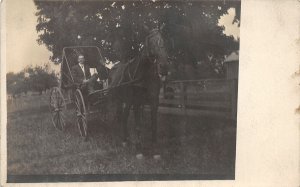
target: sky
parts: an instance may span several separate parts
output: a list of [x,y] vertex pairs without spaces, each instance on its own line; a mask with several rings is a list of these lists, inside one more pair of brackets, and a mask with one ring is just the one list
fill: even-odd
[[[36,9],[33,0],[6,0],[6,49],[7,53],[6,56],[7,60],[6,69],[7,72],[19,72],[27,66],[31,65],[33,66],[38,65],[42,65],[49,62],[51,69],[59,71],[60,67],[50,62],[49,58],[51,54],[44,45],[38,45],[37,41],[38,37],[35,27],[37,22],[37,18],[35,15]],[[229,35],[233,35],[235,39],[239,38],[239,29],[235,23],[233,26],[232,22],[235,14],[235,9],[231,8],[233,9],[229,9],[228,14],[221,17],[219,21],[219,25],[224,25],[225,27],[224,34]]]
[[35,15],[36,9],[34,4],[32,0],[7,0],[6,3],[6,40],[7,62],[6,66],[7,72],[18,72],[25,68],[26,66],[31,65],[41,65],[45,63],[49,62],[49,56],[52,54],[45,48],[47,47],[38,45],[36,41],[38,37],[35,27],[37,22],[37,18]]
[[238,23],[236,23],[232,24],[232,23],[234,19],[235,14],[235,10],[234,8],[230,8],[228,11],[228,14],[223,15],[219,20],[219,24],[217,25],[221,26],[224,25],[225,27],[224,31],[222,32],[226,35],[232,35],[236,41],[237,40],[239,39],[239,32]]

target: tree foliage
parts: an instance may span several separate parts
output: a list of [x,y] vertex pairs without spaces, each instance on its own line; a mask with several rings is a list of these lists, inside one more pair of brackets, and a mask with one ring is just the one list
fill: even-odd
[[25,94],[29,91],[39,92],[40,94],[44,91],[51,88],[51,87],[56,86],[58,82],[57,77],[54,71],[50,71],[50,69],[48,65],[43,65],[45,66],[28,67],[18,73],[7,73],[7,92],[15,96],[22,93],[26,93]]
[[29,90],[29,86],[26,80],[25,79],[24,72],[20,72],[15,74],[16,73],[9,72],[11,73],[7,73],[6,77],[7,81],[7,92],[15,97],[15,96],[24,92],[25,94]]
[[240,6],[240,2],[236,1],[160,1],[90,1],[86,2],[82,1],[45,1],[35,0],[35,4],[37,8],[38,23],[36,29],[39,34],[38,44],[44,44],[52,53],[51,60],[55,62],[60,62],[62,48],[66,46],[87,45],[94,45],[100,47],[104,56],[111,61],[125,61],[135,56],[140,51],[146,36],[145,26],[152,28],[165,24],[163,35],[166,39],[166,45],[170,56],[176,64],[176,69],[182,63],[196,64],[200,61],[207,60],[207,56],[213,54],[214,57],[221,58],[233,51],[238,49],[238,41],[234,41],[233,36],[226,36],[222,33],[224,28],[218,26],[219,17],[227,13],[228,8],[235,8],[236,14],[234,21],[239,23]]

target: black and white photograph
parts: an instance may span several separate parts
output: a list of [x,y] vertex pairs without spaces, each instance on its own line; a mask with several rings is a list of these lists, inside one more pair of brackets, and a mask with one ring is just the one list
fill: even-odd
[[9,0],[6,4],[6,80],[7,132],[7,183],[14,183],[133,181],[206,180],[236,180],[236,153],[237,121],[239,66],[240,27],[244,23],[241,19],[241,0],[180,0],[176,1],[160,0],[94,0],[90,1],[76,0]]

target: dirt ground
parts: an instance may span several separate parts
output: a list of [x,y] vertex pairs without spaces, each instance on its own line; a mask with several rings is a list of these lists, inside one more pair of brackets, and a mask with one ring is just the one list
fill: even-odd
[[[146,112],[143,119],[143,134],[144,158],[141,160],[136,159],[134,146],[129,144],[126,148],[121,145],[121,129],[117,124],[112,122],[106,123],[101,122],[100,117],[96,115],[90,117],[89,124],[89,138],[87,142],[81,138],[75,122],[75,117],[71,111],[68,115],[70,120],[64,132],[56,130],[52,124],[51,117],[47,107],[39,107],[41,108],[21,110],[8,113],[7,135],[8,161],[7,165],[8,169],[8,175],[43,175],[66,174],[185,174],[208,175],[225,175],[234,178],[235,166],[236,128],[235,122],[219,118],[191,117],[185,119],[184,117],[168,114],[159,114],[158,129],[158,148],[161,155],[161,160],[153,160],[149,147],[150,127],[150,116]],[[132,132],[133,125],[132,114],[129,120],[129,128]]]

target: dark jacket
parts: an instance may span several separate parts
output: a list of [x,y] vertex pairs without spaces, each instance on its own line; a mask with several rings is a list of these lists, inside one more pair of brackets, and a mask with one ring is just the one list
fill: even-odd
[[[77,64],[71,68],[71,72],[73,77],[73,79],[76,84],[80,84],[83,83],[84,77],[84,74],[79,64]],[[84,67],[86,77],[85,77],[86,79],[90,79],[91,77],[90,71],[90,67],[89,66],[85,64]]]

